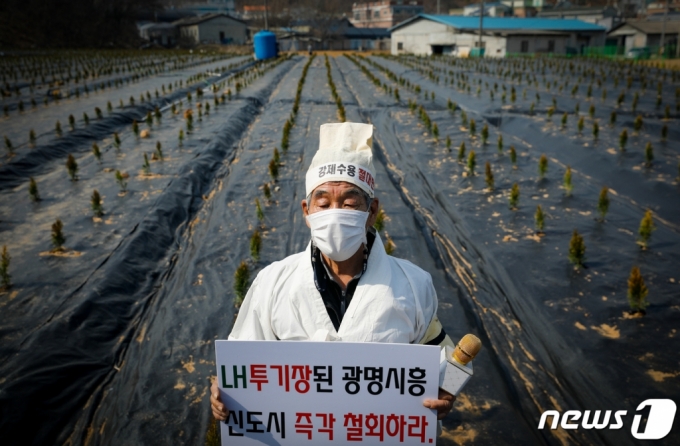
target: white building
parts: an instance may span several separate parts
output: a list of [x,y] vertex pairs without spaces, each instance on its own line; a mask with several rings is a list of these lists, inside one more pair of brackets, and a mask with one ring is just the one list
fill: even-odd
[[[483,17],[482,45],[486,57],[504,57],[510,53],[552,53],[556,54],[581,53],[586,46],[604,46],[606,36],[604,27],[577,20],[557,19]],[[420,14],[389,29],[391,36],[391,53],[394,55],[406,53],[422,55],[445,54],[467,58],[473,48],[479,47],[479,17],[452,16]]]
[[173,23],[178,28],[180,39],[196,44],[234,44],[241,45],[246,43],[246,23],[233,17],[223,14],[209,14],[198,17],[185,18]]
[[[498,2],[488,3],[484,3],[484,16],[493,17],[503,17],[512,15],[512,8],[502,3]],[[480,16],[481,3],[476,3],[467,5],[463,9],[463,16]]]

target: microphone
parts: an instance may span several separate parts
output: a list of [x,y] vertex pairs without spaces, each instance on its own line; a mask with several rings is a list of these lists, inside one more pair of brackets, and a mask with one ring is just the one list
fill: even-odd
[[479,338],[472,334],[466,334],[453,349],[448,345],[441,351],[440,366],[440,380],[439,385],[440,389],[456,397],[461,390],[469,380],[473,374],[473,370],[471,362],[481,349],[481,342]]

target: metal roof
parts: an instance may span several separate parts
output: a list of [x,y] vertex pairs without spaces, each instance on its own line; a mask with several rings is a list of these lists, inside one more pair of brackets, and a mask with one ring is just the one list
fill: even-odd
[[[491,17],[483,17],[483,29],[486,31],[523,31],[521,30],[533,31],[606,31],[605,27],[597,25],[580,20],[573,19],[543,18]],[[396,25],[388,30],[391,32],[410,23],[419,19],[424,19],[434,21],[459,29],[466,29],[475,30],[479,29],[479,17],[443,15],[420,14]]]

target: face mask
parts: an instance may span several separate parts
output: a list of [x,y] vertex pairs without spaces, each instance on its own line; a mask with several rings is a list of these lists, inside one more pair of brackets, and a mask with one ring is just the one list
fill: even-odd
[[335,261],[342,261],[346,260],[356,253],[362,243],[367,243],[366,236],[366,224],[369,212],[339,209],[330,209],[310,214],[306,218],[311,228],[311,236],[314,243],[326,256]]

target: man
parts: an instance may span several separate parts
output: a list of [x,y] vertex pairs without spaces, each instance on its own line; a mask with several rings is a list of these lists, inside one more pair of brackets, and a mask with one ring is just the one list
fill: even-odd
[[[374,194],[374,170],[372,158],[372,124],[346,123],[321,125],[319,150],[314,157],[306,176],[306,198],[301,203],[307,225],[311,230],[311,241],[306,250],[269,265],[258,274],[247,294],[229,338],[241,340],[292,340],[411,343],[454,346],[444,331],[436,315],[437,299],[430,275],[410,262],[387,255],[379,236],[373,228],[379,209],[379,201]],[[439,400],[425,400],[424,406],[437,410],[440,420],[450,411],[454,397],[440,390]],[[219,420],[226,420],[228,410],[221,401],[216,380],[211,389],[211,405],[214,417]]]

